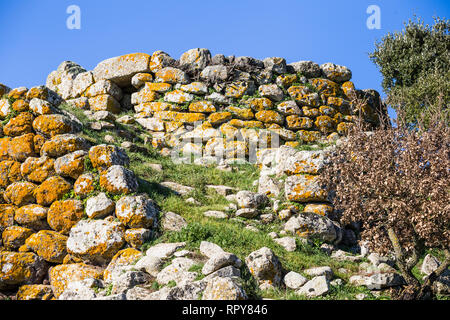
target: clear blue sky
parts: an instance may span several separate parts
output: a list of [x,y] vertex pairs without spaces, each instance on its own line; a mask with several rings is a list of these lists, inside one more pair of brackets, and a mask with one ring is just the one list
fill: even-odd
[[[432,16],[449,17],[450,1],[446,0],[343,0],[339,1],[283,0],[270,1],[262,0],[207,0],[173,1],[133,0],[124,1],[108,0],[36,0],[22,1],[0,0],[0,82],[12,87],[24,86],[28,87],[45,84],[46,76],[64,60],[75,61],[87,69],[93,69],[97,63],[107,58],[133,52],[151,53],[161,49],[177,59],[186,50],[197,47],[209,48],[213,55],[221,52],[226,55],[251,56],[262,59],[271,56],[280,56],[291,62],[302,60],[312,60],[318,63],[332,62],[347,66],[353,71],[353,80],[359,89],[373,88],[381,92],[381,77],[375,65],[369,60],[368,55],[374,48],[374,42],[388,32],[401,30],[404,22],[415,14],[423,18],[426,23],[432,23]],[[70,30],[66,28],[67,7],[73,4],[81,7],[81,30]],[[369,5],[378,5],[381,10],[381,30],[369,30],[366,26],[367,15],[366,10]]]

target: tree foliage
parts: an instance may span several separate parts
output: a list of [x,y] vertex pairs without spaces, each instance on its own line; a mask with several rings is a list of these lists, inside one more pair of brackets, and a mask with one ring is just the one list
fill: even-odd
[[[436,106],[436,102],[439,98],[444,101],[443,108],[448,108],[450,97],[450,19],[434,18],[434,25],[424,25],[423,21],[417,18],[409,21],[401,32],[389,33],[375,44],[376,48],[369,56],[374,63],[378,66],[383,77],[382,86],[387,96],[387,101],[394,109],[403,111],[405,116],[404,121],[409,124],[415,125],[420,115],[428,116],[437,110],[429,110]],[[430,119],[426,119],[426,125]]]

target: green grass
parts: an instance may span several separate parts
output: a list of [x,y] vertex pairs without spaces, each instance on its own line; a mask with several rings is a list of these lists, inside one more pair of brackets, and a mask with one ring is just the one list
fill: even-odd
[[[159,232],[160,236],[144,244],[140,250],[145,250],[152,245],[163,242],[187,242],[186,249],[198,254],[200,241],[208,241],[218,244],[226,251],[234,253],[243,261],[250,253],[263,247],[268,247],[277,255],[284,269],[301,273],[305,269],[317,266],[331,266],[336,277],[347,282],[349,277],[358,271],[358,263],[334,260],[319,249],[320,243],[305,244],[297,240],[297,251],[288,252],[267,235],[271,231],[280,232],[284,224],[277,219],[269,224],[256,224],[253,220],[237,219],[239,221],[228,219],[217,219],[205,217],[203,213],[208,210],[225,210],[229,203],[224,197],[205,187],[209,184],[230,186],[240,190],[257,191],[253,183],[259,176],[258,169],[252,164],[236,165],[233,172],[222,171],[214,167],[206,167],[190,164],[175,164],[169,157],[165,157],[148,145],[143,144],[146,133],[139,125],[118,125],[118,129],[134,133],[133,142],[140,148],[139,152],[127,152],[130,159],[129,167],[139,178],[139,192],[147,193],[159,206],[162,212],[172,211],[184,217],[188,223],[187,227],[177,232]],[[245,265],[241,269],[242,285],[250,298],[257,299],[262,297],[276,299],[302,300],[307,297],[297,295],[293,290],[278,289],[261,291]],[[366,287],[356,287],[346,284],[338,287],[331,286],[329,293],[321,297],[308,299],[327,300],[339,300],[356,299],[357,294],[364,293],[367,299],[390,299],[386,292],[376,298]],[[95,144],[105,143],[104,136],[109,133],[115,137],[115,145],[119,146],[126,139],[109,130],[97,132],[89,129],[89,122],[82,110],[72,108],[66,105],[62,107],[77,116],[85,125],[82,135]],[[193,187],[194,191],[182,198],[159,184],[164,181],[171,181]],[[315,143],[318,147],[305,144],[298,147],[299,150],[314,150],[326,148],[330,144]],[[190,270],[200,273],[198,279],[203,277],[201,273],[202,263],[198,262]],[[162,171],[158,172],[148,167],[150,163],[162,164]],[[201,205],[188,204],[185,199],[193,196]],[[258,228],[259,232],[247,230],[245,226],[250,223]],[[413,270],[414,275],[421,278],[419,267],[423,259]],[[433,249],[432,254],[442,260],[442,252]],[[94,171],[92,165],[87,162],[85,164],[89,171]],[[161,288],[154,282],[151,289],[157,290]],[[348,269],[349,273],[339,273],[340,268]],[[448,297],[438,297],[438,299],[448,299]]]

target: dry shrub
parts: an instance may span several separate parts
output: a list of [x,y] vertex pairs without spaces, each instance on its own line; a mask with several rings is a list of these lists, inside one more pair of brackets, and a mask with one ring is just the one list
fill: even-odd
[[[323,183],[334,193],[335,218],[345,225],[354,222],[362,222],[361,238],[369,241],[370,248],[382,254],[390,252],[395,254],[398,267],[409,286],[410,298],[423,298],[425,290],[429,296],[431,284],[449,265],[450,231],[450,132],[449,123],[442,119],[448,119],[448,115],[443,115],[441,110],[425,128],[419,125],[414,128],[407,127],[399,121],[397,126],[382,125],[369,133],[360,122],[351,129],[345,142],[337,147],[330,164],[322,176]],[[430,275],[422,287],[411,271],[427,248],[436,248],[443,249],[446,255],[446,260],[434,274]]]

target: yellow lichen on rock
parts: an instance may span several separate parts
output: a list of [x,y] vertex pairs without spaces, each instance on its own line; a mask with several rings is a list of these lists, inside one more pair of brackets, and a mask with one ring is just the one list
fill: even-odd
[[15,117],[10,119],[10,120],[3,128],[3,133],[8,136],[18,136],[32,132],[32,125],[34,118],[32,114],[28,112],[21,112],[20,114]]
[[3,245],[7,250],[12,251],[17,250],[20,246],[24,245],[26,240],[29,236],[33,234],[34,231],[28,228],[23,227],[19,226],[10,226],[3,231],[2,235],[2,239]]
[[99,267],[92,266],[82,263],[76,263],[74,264],[64,264],[58,265],[52,268],[49,273],[49,278],[51,287],[56,299],[63,293],[67,286],[70,282],[79,281],[89,278],[102,279],[103,275],[103,269]]
[[41,183],[51,176],[55,175],[54,164],[54,159],[44,156],[39,158],[30,157],[25,160],[20,167],[21,175],[29,181],[36,183]]
[[20,207],[21,206],[35,202],[35,196],[34,192],[37,187],[36,185],[30,182],[14,182],[7,187],[4,193],[4,199],[8,202]]
[[84,214],[84,210],[82,201],[78,200],[68,199],[70,200],[57,201],[53,202],[48,211],[47,216],[47,221],[50,227],[54,230],[63,234],[67,235],[72,227],[79,221],[83,218]]
[[58,232],[49,230],[42,230],[33,234],[26,239],[25,244],[29,249],[45,260],[52,263],[62,263],[64,258],[67,253],[66,246],[67,237]]
[[34,133],[29,133],[11,139],[8,144],[8,155],[12,158],[18,161],[23,161],[29,157],[35,156],[34,139]]
[[60,199],[67,193],[72,189],[72,185],[67,181],[63,178],[59,176],[52,176],[45,180],[40,186],[36,188],[34,192],[37,203],[43,206],[48,206],[55,201]]
[[24,285],[20,287],[16,295],[16,299],[19,300],[51,300],[53,297],[53,293],[50,285],[38,284],[34,284],[36,285]]

